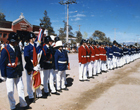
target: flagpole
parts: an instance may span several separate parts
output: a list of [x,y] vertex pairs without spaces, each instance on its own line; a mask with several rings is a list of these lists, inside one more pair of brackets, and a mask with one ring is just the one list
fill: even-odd
[[34,99],[34,104],[36,100],[36,88],[35,90]]

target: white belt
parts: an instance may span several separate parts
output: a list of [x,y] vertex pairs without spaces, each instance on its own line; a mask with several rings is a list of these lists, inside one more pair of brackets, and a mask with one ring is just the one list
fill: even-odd
[[[8,66],[14,66],[16,64],[14,63],[8,63]],[[17,65],[20,65],[20,62],[18,62]]]
[[92,56],[90,57],[94,57],[96,56]]
[[86,57],[91,57],[89,55]]
[[110,53],[109,55],[114,55]]
[[88,57],[86,56],[81,56],[84,57]]
[[95,56],[99,56],[99,54],[95,54]]
[[52,63],[52,61],[46,61],[46,63]]
[[99,54],[105,56],[107,55],[105,54]]
[[68,62],[66,61],[58,61],[58,63],[63,63],[63,64]]

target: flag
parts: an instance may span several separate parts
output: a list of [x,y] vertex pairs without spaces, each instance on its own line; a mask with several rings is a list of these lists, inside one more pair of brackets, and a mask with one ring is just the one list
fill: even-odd
[[[43,31],[41,28],[37,37],[37,39],[34,44],[33,51],[33,66],[37,66],[40,60],[42,52],[41,50],[42,50],[40,45],[42,36],[43,35]],[[33,81],[33,85],[34,89],[37,89],[41,84],[40,72],[39,71],[35,71],[34,69],[33,74],[33,79],[32,77]]]

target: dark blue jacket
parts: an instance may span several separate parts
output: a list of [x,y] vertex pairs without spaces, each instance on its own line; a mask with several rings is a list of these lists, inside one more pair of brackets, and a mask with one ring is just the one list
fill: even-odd
[[50,45],[50,47],[47,47],[45,44],[43,47],[42,59],[41,64],[41,68],[48,69],[52,69],[54,65],[54,60],[53,53],[53,49]]
[[19,47],[16,47],[15,51],[11,48],[9,44],[8,43],[7,47],[6,47],[10,55],[11,63],[15,63],[16,55],[18,58],[18,65],[15,67],[9,67],[8,64],[10,64],[10,63],[7,51],[4,49],[2,50],[1,55],[0,63],[1,69],[1,73],[2,77],[13,78],[21,77],[22,75],[23,67],[22,66],[22,62],[21,53]]
[[25,46],[24,51],[24,57],[26,64],[25,65],[25,69],[28,71],[26,72],[31,72],[33,69],[33,64],[31,60],[33,60],[33,45],[29,43],[29,45]]
[[68,51],[64,50],[61,52],[57,49],[54,56],[55,60],[54,58],[55,62],[55,69],[59,71],[62,71],[67,70],[68,62],[68,57],[67,52]]

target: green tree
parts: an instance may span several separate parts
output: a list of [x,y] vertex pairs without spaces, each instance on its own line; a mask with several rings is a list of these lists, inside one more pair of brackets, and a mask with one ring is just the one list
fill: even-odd
[[82,39],[82,35],[80,31],[77,31],[76,34],[76,42],[79,43],[80,43]]
[[57,31],[59,31],[59,35],[60,41],[61,39],[63,43],[66,43],[66,35],[64,29],[65,28],[61,28]]
[[93,38],[91,37],[90,36],[89,41],[93,41]]
[[40,22],[40,27],[48,30],[48,35],[54,34],[54,31],[52,26],[50,25],[52,24],[49,17],[48,17],[46,9],[44,12],[44,16],[43,19],[40,19],[41,24]]
[[106,37],[105,33],[98,30],[96,30],[92,35],[93,39],[95,40],[99,40],[103,42],[103,41],[108,42],[110,42],[110,38],[108,37]]
[[0,21],[6,21],[4,13],[0,12]]
[[[71,25],[69,25],[68,28],[69,36],[74,36],[73,32],[72,31],[73,29]],[[64,26],[64,31],[66,35],[67,23],[67,22],[63,20]]]

